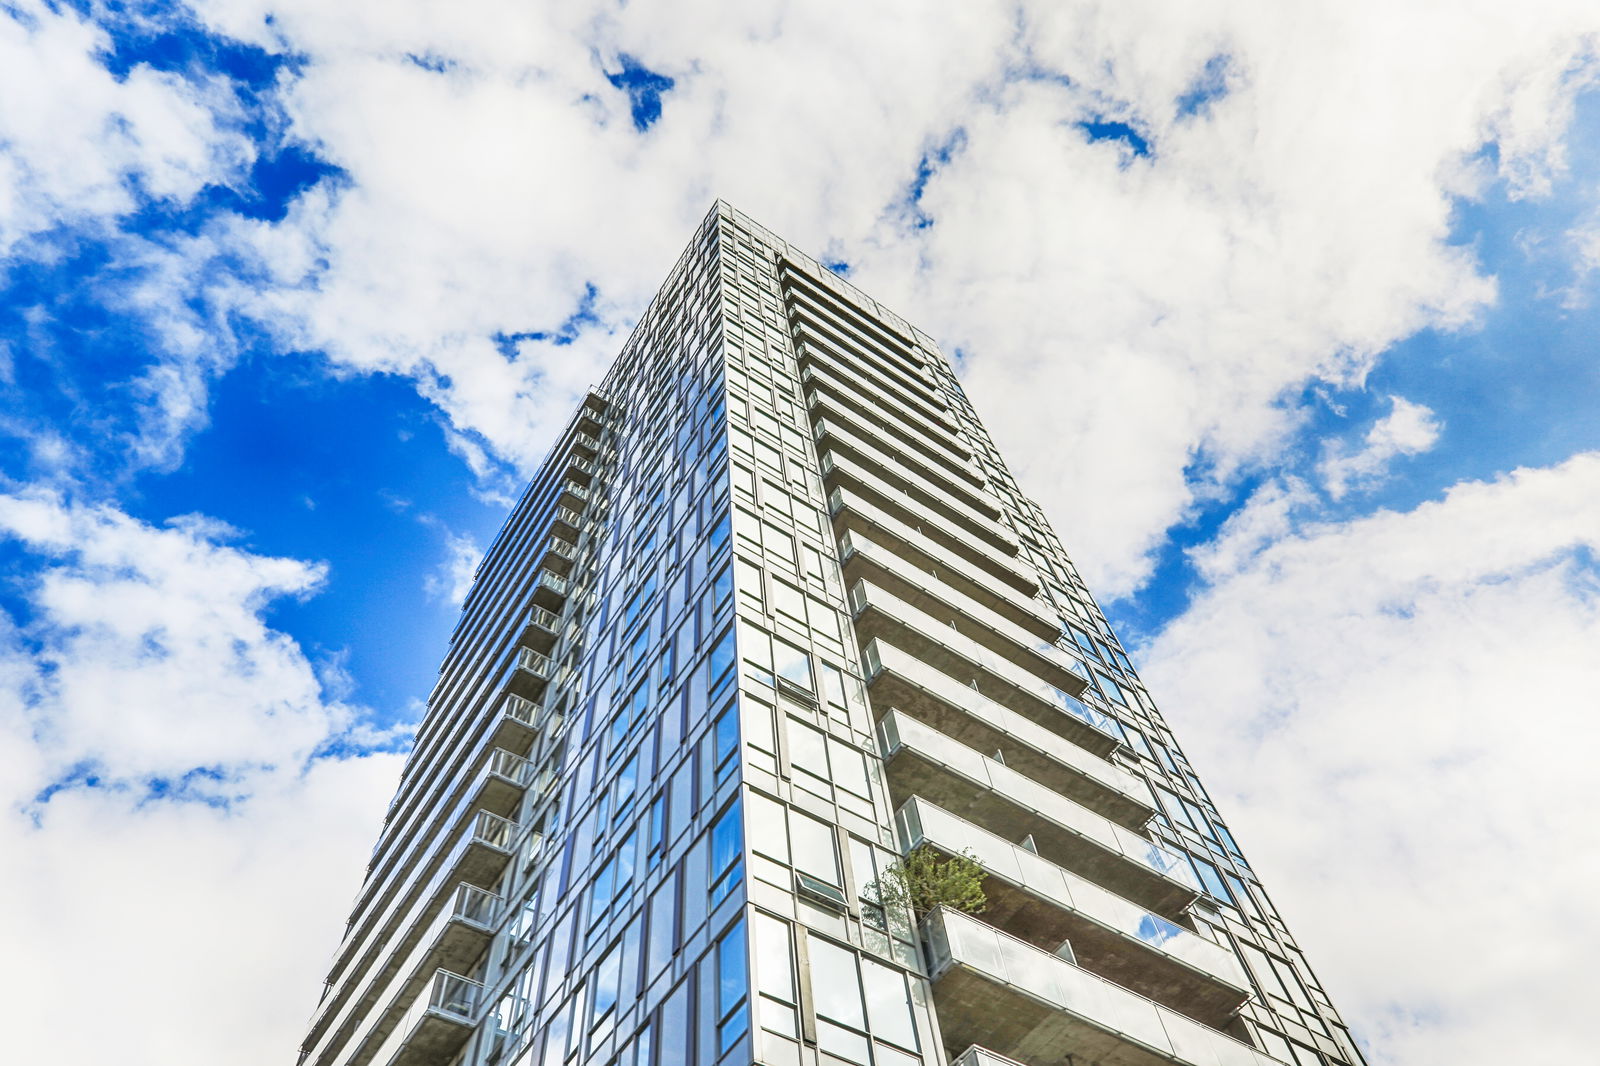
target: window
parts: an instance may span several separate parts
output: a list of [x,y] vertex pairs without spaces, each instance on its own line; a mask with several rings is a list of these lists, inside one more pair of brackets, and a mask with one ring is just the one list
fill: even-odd
[[691,1058],[691,1027],[689,1021],[692,1011],[690,981],[682,981],[661,1008],[659,1027],[659,1051],[656,1060],[661,1066],[686,1066],[695,1060]]
[[639,614],[656,590],[657,582],[656,575],[652,573],[641,588],[633,595],[624,611],[623,628],[630,627]]
[[665,854],[666,821],[666,796],[664,792],[656,796],[650,807],[648,818],[648,864],[652,867],[660,863]]
[[839,669],[824,661],[819,661],[818,665],[821,673],[823,693],[830,714],[840,718],[848,718],[848,704],[845,679],[843,674]]
[[711,832],[710,863],[710,898],[713,905],[721,901],[740,883],[742,875],[742,818],[740,802],[736,800],[713,825]]
[[748,975],[744,924],[742,919],[724,934],[717,946],[717,968],[718,972],[717,1013],[718,1054],[727,1053],[748,1030],[749,1024],[747,1003]]
[[669,963],[677,946],[677,879],[670,875],[651,896],[648,910],[649,920],[646,960],[648,978],[653,979],[655,975]]
[[834,831],[831,825],[792,809],[789,813],[790,833],[795,869],[834,886],[843,885]]
[[714,728],[714,758],[715,776],[719,781],[736,768],[739,737],[738,703],[730,703],[718,718]]
[[731,527],[731,515],[724,513],[710,532],[708,540],[711,551],[715,552],[728,538]]
[[866,1022],[855,953],[812,936],[809,941],[812,993],[818,1018],[817,1037],[819,1048],[849,1061],[865,1065],[869,1060],[868,1042],[864,1034]]
[[773,607],[777,613],[790,619],[797,626],[802,627],[806,626],[806,612],[805,597],[801,591],[785,581],[774,579],[771,583],[771,595]]
[[633,809],[638,779],[639,755],[637,751],[623,766],[617,776],[613,792],[612,815],[614,823],[625,817]]
[[904,973],[863,956],[860,961],[871,1031],[874,1036],[911,1051],[918,1050],[914,1017],[912,1012],[909,988]]
[[625,669],[631,671],[643,660],[650,647],[650,625],[644,625],[634,636],[629,646],[626,658]]
[[754,956],[758,970],[759,988],[762,998],[759,1010],[761,1027],[791,1038],[798,1038],[798,1015],[794,984],[794,963],[788,923],[758,912],[753,919]]
[[588,923],[592,925],[597,922],[612,901],[615,889],[615,859],[613,858],[602,865],[593,881]]
[[1210,862],[1191,855],[1190,860],[1195,869],[1200,881],[1206,892],[1218,900],[1226,904],[1231,904],[1232,900],[1227,888],[1221,877],[1217,868]]
[[778,676],[808,693],[815,693],[815,688],[811,673],[810,656],[806,651],[780,639],[775,639],[773,643],[775,669]]
[[861,752],[837,739],[830,737],[828,741],[830,752],[830,766],[834,783],[846,791],[862,798],[870,798],[870,793],[865,759]]
[[831,798],[831,776],[829,768],[826,736],[822,732],[791,717],[786,716],[791,762],[798,783],[803,787],[826,798]]
[[715,689],[724,676],[731,670],[735,657],[735,644],[734,631],[731,627],[725,630],[712,649],[709,660],[709,688]]
[[618,1000],[621,966],[621,942],[613,945],[600,961],[595,970],[593,1005],[591,1026],[597,1025],[608,1016],[616,1005]]

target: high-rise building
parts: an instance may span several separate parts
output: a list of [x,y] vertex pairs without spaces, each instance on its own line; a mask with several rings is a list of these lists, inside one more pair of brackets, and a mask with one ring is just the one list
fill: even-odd
[[934,341],[783,240],[719,202],[685,250],[600,386],[583,401],[480,565],[302,1051],[310,1066],[675,1066],[762,1063],[778,1066],[1240,1066],[1362,1064],[1351,1038],[1038,506],[1020,492]]

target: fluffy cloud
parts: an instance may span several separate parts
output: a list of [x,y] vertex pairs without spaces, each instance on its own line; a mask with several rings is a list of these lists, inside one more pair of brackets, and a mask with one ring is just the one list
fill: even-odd
[[[1295,397],[1310,380],[1358,386],[1382,350],[1421,328],[1469,326],[1495,299],[1495,279],[1449,234],[1455,197],[1477,195],[1498,174],[1517,195],[1541,195],[1561,173],[1573,97],[1592,80],[1593,6],[1556,0],[1509,12],[1490,2],[1411,11],[1388,4],[1152,6],[1113,4],[876,9],[711,3],[667,13],[638,5],[599,15],[581,4],[515,8],[483,0],[441,14],[412,6],[234,0],[205,9],[216,28],[309,57],[284,99],[296,133],[345,170],[350,185],[306,198],[285,225],[238,226],[234,238],[257,251],[272,282],[243,298],[290,343],[326,349],[342,366],[407,374],[450,416],[461,450],[484,472],[497,457],[528,465],[586,382],[595,378],[712,196],[722,194],[800,244],[852,262],[864,284],[968,354],[967,381],[1051,511],[1070,516],[1094,498],[1093,521],[1065,529],[1097,587],[1120,594],[1143,581],[1156,540],[1202,497],[1281,447],[1305,420]],[[657,123],[637,131],[625,92],[606,78],[626,56],[674,80]],[[559,331],[566,323],[577,342],[493,339]],[[1373,27],[1426,24],[1426,42]],[[1481,150],[1496,144],[1497,172]]]
[[112,45],[104,30],[68,6],[33,0],[17,0],[0,10],[0,97],[10,102],[0,113],[0,263],[15,252],[20,240],[53,228],[103,220],[132,210],[146,199],[185,201],[206,185],[238,178],[255,155],[250,140],[231,125],[239,109],[223,77],[182,78],[138,65],[118,79],[103,63]]
[[[607,360],[713,196],[723,195],[806,247],[853,263],[862,282],[970,357],[964,373],[1028,486],[1058,515],[1095,586],[1112,595],[1138,587],[1160,535],[1204,497],[1280,449],[1306,420],[1297,398],[1310,381],[1359,386],[1381,351],[1419,329],[1469,326],[1496,298],[1493,274],[1449,237],[1456,197],[1477,195],[1498,175],[1517,196],[1543,195],[1562,174],[1574,96],[1594,81],[1595,12],[1581,0],[1547,0],[1510,12],[1489,0],[1453,6],[1193,4],[1178,12],[1145,4],[971,5],[717,4],[597,12],[582,3],[530,6],[480,0],[450,6],[221,0],[199,12],[213,30],[301,59],[273,97],[274,121],[343,172],[299,199],[283,222],[220,216],[149,289],[143,302],[174,354],[146,375],[155,462],[170,462],[221,362],[193,344],[240,314],[268,326],[279,344],[325,351],[341,370],[406,374],[449,417],[458,451],[486,478],[506,460],[526,471]],[[104,153],[95,166],[163,188],[187,188],[211,158],[176,133],[219,147],[231,103],[200,80],[168,102],[186,118],[145,125],[175,133],[152,155]],[[627,58],[673,80],[655,123],[637,130],[627,90],[610,79]],[[163,77],[138,66],[123,83],[87,72],[78,82],[119,87]],[[1374,28],[1425,24],[1423,39]],[[79,38],[96,33],[63,15]]]
[[[1181,11],[1123,4],[1065,6],[1029,19],[1035,77],[1002,86],[964,124],[960,151],[927,184],[920,206],[934,224],[918,232],[925,254],[912,296],[941,334],[968,351],[968,390],[996,427],[1004,452],[1020,459],[1020,476],[1063,521],[1063,533],[1098,589],[1126,593],[1148,575],[1148,553],[1171,523],[1239,469],[1278,460],[1305,416],[1297,398],[1310,380],[1359,386],[1381,351],[1424,326],[1466,327],[1495,300],[1496,284],[1467,248],[1449,243],[1454,196],[1475,194],[1487,176],[1478,149],[1496,141],[1503,170],[1536,192],[1537,176],[1557,167],[1569,102],[1593,71],[1588,34],[1600,20],[1587,5],[1541,4],[1512,13],[1493,4],[1467,4],[1428,13],[1401,5],[1186,4]],[[1126,140],[1088,141],[1078,123],[1095,116],[1131,124],[1151,154],[1136,156]],[[1209,77],[1216,93],[1200,116],[1184,112],[1177,103]],[[1379,27],[1426,24],[1427,43]]]
[[[321,569],[294,560],[259,557],[225,543],[232,531],[194,516],[157,529],[110,508],[75,505],[45,494],[0,496],[0,548],[38,573],[25,590],[27,622],[0,614],[0,854],[0,939],[19,963],[0,976],[0,995],[20,1025],[8,1050],[18,1062],[280,1062],[289,1057],[317,989],[319,961],[326,957],[398,767],[397,755],[316,756],[328,744],[371,745],[350,707],[328,699],[316,672],[293,641],[263,621],[273,601],[314,591]],[[93,1000],[94,1023],[84,1024],[84,996]]]
[[1589,452],[1550,469],[1521,470],[1493,482],[1463,484],[1412,511],[1256,536],[1271,521],[1242,525],[1200,561],[1212,580],[1187,614],[1149,647],[1145,673],[1169,714],[1336,999],[1371,1043],[1375,1064],[1441,1062],[1472,1066],[1523,1059],[1532,1039],[1541,1057],[1583,1059],[1592,1043],[1585,1024],[1592,952],[1600,932],[1590,901],[1600,869],[1600,834],[1593,823],[1589,743],[1600,682],[1600,577],[1600,454]]

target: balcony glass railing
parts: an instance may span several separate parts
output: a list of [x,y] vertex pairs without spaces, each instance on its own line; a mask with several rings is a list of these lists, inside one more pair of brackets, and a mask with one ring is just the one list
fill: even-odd
[[559,521],[564,523],[574,528],[581,528],[582,522],[582,516],[575,510],[564,506],[556,508],[555,518]]
[[[1070,742],[1064,744],[1054,732],[977,691],[897,647],[875,638],[862,650],[869,683],[882,671],[889,671],[944,703],[956,707],[1000,732],[1007,733],[1059,763],[1148,807],[1150,801],[1148,790],[1136,777]],[[1107,738],[1117,741],[1118,735],[1107,717],[1084,705],[1083,714],[1071,716]]]
[[[982,488],[988,483],[982,472],[966,458],[949,450],[948,441],[940,443],[917,431],[915,427],[886,416],[883,411],[848,394],[841,394],[837,387],[828,387],[825,382],[823,388],[808,388],[805,401],[809,410],[819,417],[832,416],[863,427],[869,427],[886,442],[891,438],[900,446],[915,450],[924,460],[936,464],[947,473],[956,475],[975,487]],[[808,387],[815,382],[816,378],[805,378]]]
[[458,1026],[463,1041],[475,1019],[484,991],[482,984],[442,969],[434,976],[427,987],[409,1007],[393,1031],[368,1061],[379,1066],[387,1066],[412,1038],[423,1023],[431,1019]]
[[454,918],[472,923],[486,929],[492,929],[500,913],[501,898],[492,892],[477,886],[464,883],[458,886],[450,912]]
[[546,552],[570,561],[576,553],[576,545],[567,539],[557,536],[552,536],[546,543],[545,548]]
[[[485,846],[509,854],[520,828],[518,824],[488,811],[478,811],[469,823],[466,831],[437,865],[427,883],[414,895],[410,908],[396,926],[390,921],[379,921],[371,927],[353,951],[346,949],[339,953],[340,960],[364,958],[376,948],[381,938],[397,937],[400,930],[415,930],[439,893],[455,874],[459,864],[473,846]],[[318,1048],[313,1051],[312,1060],[321,1052],[357,1001],[357,996],[348,995],[338,1013],[341,1022],[330,1027],[314,1026],[322,1031]],[[334,1001],[325,999],[317,1020],[333,1009]],[[346,974],[343,981],[348,981],[352,975]]]
[[531,650],[527,648],[518,648],[517,668],[540,678],[548,679],[554,668],[552,660],[546,655]]
[[975,1045],[969,1047],[951,1062],[951,1066],[1024,1066],[1013,1060],[982,1047]]
[[1087,679],[1087,669],[1076,653],[1065,649],[1057,639],[1049,639],[1036,635],[942,581],[939,576],[927,573],[893,551],[879,545],[868,538],[847,531],[839,537],[841,562],[857,554],[911,586],[924,589],[931,598],[937,599],[958,616],[967,618],[1012,644],[1019,646],[1079,678]]
[[507,750],[497,748],[491,752],[487,767],[489,773],[508,780],[525,789],[534,780],[535,774],[533,765],[528,759]]
[[992,499],[970,485],[957,479],[915,453],[890,453],[862,435],[871,430],[857,430],[836,420],[830,424],[826,418],[819,418],[813,424],[813,439],[822,447],[826,438],[832,438],[842,449],[853,452],[865,462],[895,471],[898,475],[917,484],[933,488],[925,490],[938,495],[948,507],[954,505],[971,521],[993,522],[1000,517],[1002,510]]
[[[1015,661],[962,634],[950,625],[941,623],[920,609],[866,581],[859,581],[850,589],[850,602],[853,614],[858,617],[869,608],[908,628],[959,658],[1005,682],[1010,688],[1082,719],[1090,712],[1084,703]],[[1077,676],[1068,663],[1078,663],[1073,658],[1051,658],[1043,660],[1057,671]]]
[[488,811],[477,811],[474,817],[467,838],[468,843],[483,844],[501,851],[510,851],[518,828],[517,823]]
[[1181,856],[1097,814],[1057,792],[907,716],[891,710],[879,723],[880,739],[885,760],[904,748],[915,752],[925,760],[968,780],[979,789],[990,791],[1016,807],[1039,814],[1070,833],[1141,866],[1198,894],[1201,888],[1191,867]]
[[[381,989],[374,987],[361,997],[350,997],[338,1018],[328,1030],[329,1035],[339,1032],[361,1007],[359,1024],[342,1043],[349,1048],[360,1046],[373,1026],[382,1020],[384,1011],[367,1009],[373,1001],[390,999],[405,986],[427,957],[437,951],[451,927],[463,923],[469,924],[485,935],[490,934],[500,914],[501,897],[478,886],[462,883],[457,888],[449,901],[404,959],[390,962],[385,968],[389,973],[387,984]],[[325,1051],[329,1040],[319,1042],[319,1050]]]
[[527,623],[550,632],[558,631],[561,620],[560,615],[546,608],[535,605],[529,608]]
[[[862,487],[879,496],[889,505],[905,512],[915,525],[921,526],[965,550],[972,551],[974,535],[979,538],[978,544],[1012,557],[1021,549],[1014,534],[998,522],[983,517],[965,507],[951,507],[948,513],[937,509],[885,481],[882,476],[867,470],[860,461],[829,449],[825,441],[819,443],[819,469],[825,477],[837,472],[850,478]],[[940,494],[932,494],[939,501],[945,498]]]
[[[988,594],[999,597],[1022,612],[1042,622],[1044,608],[1032,597],[1039,586],[1036,575],[1012,558],[1004,556],[977,541],[969,540],[966,545],[969,554],[960,556],[942,542],[936,540],[855,493],[836,487],[829,495],[827,504],[830,516],[837,516],[844,508],[861,517],[886,536],[913,549],[954,574],[965,576]],[[999,578],[1000,583],[977,579],[972,573],[975,564],[984,575]],[[1054,630],[1060,623],[1052,621],[1048,623]]]
[[533,587],[534,592],[544,587],[561,596],[567,595],[571,587],[569,579],[548,569],[542,569],[537,571]]
[[950,854],[970,854],[990,873],[1087,920],[1239,990],[1242,1000],[1249,987],[1236,959],[1230,951],[1027,850],[919,797],[911,798],[897,811],[896,822],[904,850],[927,841]]
[[[1278,1066],[1278,1061],[1252,1047],[1094,975],[1061,958],[1001,932],[973,918],[939,908],[922,921],[922,934],[936,984],[953,967],[964,967],[999,985],[1009,986],[1057,1009],[1065,1022],[1116,1035],[1129,1044],[1129,1054],[1118,1060],[1133,1063],[1171,1063],[1180,1066]],[[959,1033],[968,1019],[959,1015],[965,1004],[956,1004],[954,1010],[940,1010],[941,1028],[948,1034]],[[991,1008],[1002,1012],[1005,1005],[997,1000]],[[1052,1025],[1048,1015],[1038,1027]],[[1070,1026],[1062,1025],[1063,1036],[1070,1034]]]
[[541,705],[512,693],[506,693],[502,699],[501,710],[503,715],[529,726],[534,726],[541,709]]

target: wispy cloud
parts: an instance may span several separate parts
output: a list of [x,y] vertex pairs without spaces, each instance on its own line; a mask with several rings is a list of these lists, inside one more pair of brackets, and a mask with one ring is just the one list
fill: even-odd
[[1399,396],[1390,396],[1391,412],[1374,424],[1367,433],[1360,447],[1352,450],[1339,441],[1330,442],[1325,448],[1317,469],[1325,489],[1334,500],[1339,500],[1353,490],[1374,485],[1384,477],[1392,463],[1400,457],[1418,455],[1432,448],[1439,438],[1442,427],[1434,412],[1424,405],[1411,402]]

